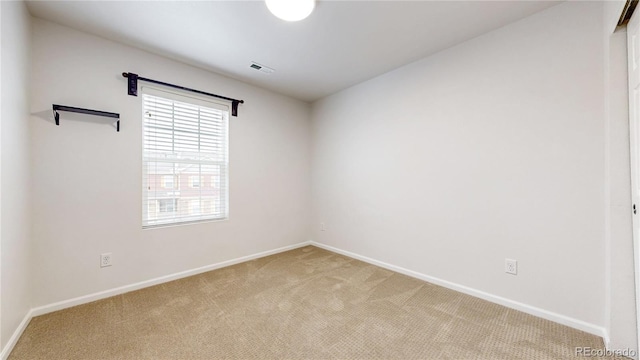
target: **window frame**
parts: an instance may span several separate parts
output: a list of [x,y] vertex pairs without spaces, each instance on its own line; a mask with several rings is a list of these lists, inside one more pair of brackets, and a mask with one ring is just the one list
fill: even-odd
[[[142,142],[141,146],[142,164],[142,230],[149,229],[196,224],[200,223],[226,221],[230,218],[229,184],[230,180],[230,145],[229,141],[230,133],[230,107],[228,103],[209,98],[166,89],[161,87],[144,85],[141,89],[141,130]],[[219,208],[220,216],[205,217],[191,220],[165,221],[159,220],[155,223],[149,224],[149,210],[148,180],[148,170],[146,170],[145,149],[145,108],[144,99],[145,95],[155,96],[171,101],[175,101],[222,111],[227,130],[223,134],[226,147],[225,152],[225,160],[216,164],[209,164],[213,166],[218,166],[220,169],[216,175],[221,178],[221,168],[225,168],[226,176],[223,184],[220,178],[220,186],[214,190],[225,192],[223,196],[226,200],[223,208]],[[174,188],[166,190],[173,190],[180,193],[180,174],[174,174]],[[179,212],[179,204],[181,199],[178,195],[175,199],[175,212]],[[197,187],[193,189],[202,189],[205,175],[200,174],[200,188]],[[220,196],[211,199],[212,204],[221,202]],[[189,174],[185,182],[190,189]],[[159,203],[156,201],[156,211],[159,215]],[[199,197],[201,210],[204,198]],[[191,200],[185,201],[190,205]],[[165,182],[161,180],[161,187]],[[187,211],[191,210],[187,204]],[[145,176],[147,179],[145,184]]]

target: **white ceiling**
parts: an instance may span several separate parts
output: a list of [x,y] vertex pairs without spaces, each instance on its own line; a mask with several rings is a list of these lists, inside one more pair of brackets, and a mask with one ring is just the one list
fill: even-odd
[[[320,1],[309,18],[299,22],[287,23],[272,16],[261,1],[30,1],[28,7],[32,15],[149,51],[306,101],[313,101],[476,36],[518,20],[559,3],[559,1]],[[249,68],[251,60],[273,68],[275,73],[268,75]]]

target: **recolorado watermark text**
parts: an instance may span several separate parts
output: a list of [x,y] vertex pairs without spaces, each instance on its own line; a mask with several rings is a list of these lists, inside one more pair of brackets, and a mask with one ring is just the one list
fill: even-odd
[[623,356],[631,358],[636,358],[637,352],[633,349],[625,348],[627,349],[597,349],[589,347],[575,347],[575,356],[588,357],[606,357]]

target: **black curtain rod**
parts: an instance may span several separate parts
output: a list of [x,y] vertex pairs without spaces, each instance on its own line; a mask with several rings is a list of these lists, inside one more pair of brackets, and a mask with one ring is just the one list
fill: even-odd
[[137,96],[137,88],[138,90],[137,82],[138,80],[152,83],[187,91],[218,98],[226,100],[231,101],[232,105],[232,116],[237,117],[237,113],[238,105],[245,102],[244,100],[240,100],[227,97],[202,91],[185,87],[156,80],[146,78],[138,76],[138,74],[132,73],[123,72],[122,75],[123,77],[128,78],[128,95]]

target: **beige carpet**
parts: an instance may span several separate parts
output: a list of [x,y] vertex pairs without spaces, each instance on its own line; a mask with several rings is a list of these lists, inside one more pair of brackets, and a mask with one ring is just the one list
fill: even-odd
[[302,248],[34,318],[11,354],[9,360],[28,359],[500,359],[554,359],[574,357],[576,347],[603,348],[602,340],[595,336],[330,252],[310,246]]

